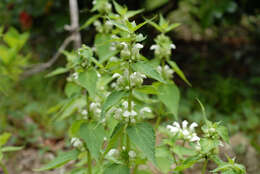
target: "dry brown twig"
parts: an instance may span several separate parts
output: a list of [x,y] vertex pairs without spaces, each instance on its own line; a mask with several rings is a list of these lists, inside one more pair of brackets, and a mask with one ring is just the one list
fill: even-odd
[[61,45],[58,50],[48,62],[35,65],[34,67],[26,71],[22,74],[22,78],[25,78],[35,74],[41,72],[50,67],[57,61],[60,55],[73,40],[74,44],[74,46],[73,44],[74,49],[78,49],[81,45],[81,37],[79,29],[79,13],[77,0],[69,0],[70,10],[71,25],[67,25],[63,28],[66,28],[64,29],[70,31],[71,34],[65,39]]

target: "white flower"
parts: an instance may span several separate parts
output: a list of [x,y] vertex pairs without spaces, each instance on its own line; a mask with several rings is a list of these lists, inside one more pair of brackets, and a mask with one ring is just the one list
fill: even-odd
[[172,49],[176,49],[176,45],[175,44],[171,44],[170,46]]
[[107,137],[103,137],[105,138],[102,140],[107,141]]
[[120,152],[116,149],[112,149],[106,154],[110,157],[111,157],[118,154]]
[[131,112],[129,112],[128,110],[124,112],[123,115],[124,117],[128,117],[131,116]]
[[125,101],[121,104],[125,107],[123,108],[128,108],[128,101]]
[[134,45],[134,48],[141,49],[143,48],[143,45],[139,43],[138,43]]
[[85,109],[80,113],[83,115],[88,115],[88,113],[86,109]]
[[192,142],[197,141],[201,140],[200,139],[196,134],[195,136],[191,137],[190,141]]
[[198,126],[198,124],[194,122],[190,125],[189,129],[191,130],[195,130],[193,129]]
[[100,78],[101,76],[101,75],[98,71],[97,73],[97,77]]
[[156,50],[160,47],[157,45],[152,45],[150,48],[150,50]]
[[115,78],[120,77],[122,76],[118,73],[114,73],[116,74],[113,74],[112,78]]
[[131,120],[131,123],[136,123],[136,121],[133,117]]
[[127,48],[128,46],[126,42],[121,42],[120,44],[124,46],[124,48]]
[[81,147],[82,145],[82,144],[81,140],[75,137],[74,137],[72,138],[71,139],[71,143],[73,147]]
[[128,152],[129,157],[131,158],[135,158],[136,157],[136,153],[135,152],[131,150],[131,151]]
[[180,128],[180,124],[178,122],[174,122],[173,125],[174,126],[178,128]]
[[136,113],[133,109],[131,112],[131,116],[136,116],[137,115],[137,111]]
[[173,134],[177,134],[175,133],[179,132],[179,128],[169,125],[167,125],[167,129],[169,129],[171,133],[172,132]]
[[78,72],[76,72],[72,74],[72,76],[74,79],[78,79],[79,76]]
[[108,21],[105,22],[105,24],[111,27],[113,26],[113,23],[112,22],[108,20]]
[[140,113],[144,114],[142,113],[146,112],[151,113],[153,111],[148,107],[143,107],[140,111]]
[[185,129],[186,129],[188,124],[187,120],[184,120],[182,123],[182,128]]
[[126,150],[126,147],[124,146],[122,146],[122,150]]
[[93,0],[92,3],[94,6],[96,4],[96,0]]

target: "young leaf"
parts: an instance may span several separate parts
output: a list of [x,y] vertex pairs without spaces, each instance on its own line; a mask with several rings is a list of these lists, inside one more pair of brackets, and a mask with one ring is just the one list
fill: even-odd
[[79,137],[82,138],[86,145],[88,149],[95,159],[98,159],[100,153],[100,149],[101,150],[105,135],[105,131],[103,127],[101,125],[97,125],[93,123],[82,123],[79,130]]
[[174,70],[179,76],[180,77],[190,86],[192,86],[185,76],[184,74],[175,62],[170,60],[167,60],[167,61]]
[[110,165],[106,168],[105,169],[104,174],[130,174],[130,170],[127,166],[119,164],[113,164],[111,165]]
[[140,123],[136,124],[127,128],[127,135],[129,136],[131,143],[135,144],[138,148],[142,149],[141,150],[149,160],[155,164],[156,164],[155,155],[155,133],[152,126],[150,124],[146,123]]
[[157,71],[150,65],[149,64],[148,62],[147,62],[142,61],[138,62],[132,65],[133,69],[138,72],[142,73],[148,76],[149,77],[159,81],[163,83],[165,83],[165,81]]
[[180,93],[179,90],[176,85],[172,84],[161,84],[158,89],[158,96],[159,100],[163,103],[172,114],[174,114],[174,115],[177,120],[178,114],[178,110],[180,97]]
[[91,98],[94,99],[95,97],[96,87],[96,83],[98,79],[96,71],[94,69],[90,69],[84,72],[79,74],[79,78],[78,78],[77,82],[89,92]]
[[106,99],[102,107],[101,117],[104,118],[105,114],[105,113],[109,108],[118,103],[121,99],[127,95],[127,92],[125,91],[115,91],[111,93]]
[[46,75],[45,77],[50,77],[65,73],[69,71],[69,69],[62,67],[60,68],[58,68],[51,72]]
[[219,135],[225,142],[229,142],[228,129],[226,127],[222,126],[217,126],[216,130]]
[[69,162],[69,161],[76,160],[80,152],[78,150],[74,149],[74,150],[67,152],[63,152],[59,155],[58,156],[58,157],[54,159],[47,164],[41,168],[40,169],[36,169],[33,171],[43,171],[52,169],[57,168]]
[[127,8],[120,5],[115,1],[113,1],[113,2],[116,12],[122,16],[126,14],[127,10]]
[[88,27],[90,25],[95,21],[102,15],[100,14],[96,14],[98,15],[94,15],[87,20],[80,28],[80,30],[81,30]]
[[179,165],[173,170],[175,171],[182,171],[193,166],[200,158],[197,154],[196,156],[193,156],[186,159]]

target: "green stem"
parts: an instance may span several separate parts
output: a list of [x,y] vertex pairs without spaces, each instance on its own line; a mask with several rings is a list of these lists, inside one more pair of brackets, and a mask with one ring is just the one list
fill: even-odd
[[9,174],[8,170],[7,169],[4,165],[4,164],[0,162],[0,165],[4,173],[5,174]]
[[160,124],[161,120],[161,116],[159,115],[158,114],[155,125],[155,130],[157,130]]
[[201,174],[205,174],[206,172],[207,167],[208,159],[205,159],[202,170]]
[[88,162],[87,160],[88,168],[88,174],[92,174],[92,160],[90,151],[88,149]]

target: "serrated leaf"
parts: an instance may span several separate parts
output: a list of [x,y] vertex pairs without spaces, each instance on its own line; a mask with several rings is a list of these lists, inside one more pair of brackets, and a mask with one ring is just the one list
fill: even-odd
[[184,80],[189,86],[193,86],[191,84],[186,77],[182,71],[174,61],[167,60],[167,61],[174,70],[179,76],[182,80]]
[[105,114],[106,111],[114,105],[118,103],[121,99],[127,95],[127,92],[125,91],[115,91],[111,93],[106,99],[103,105],[102,104],[102,108],[101,117],[104,118]]
[[85,97],[80,97],[80,98],[75,97],[70,99],[64,104],[64,105],[55,118],[58,117],[60,117],[57,119],[62,120],[70,116],[78,109],[84,106],[85,106],[86,102],[87,101],[83,98]]
[[126,18],[130,18],[138,14],[139,14],[145,10],[143,9],[139,9],[141,10],[137,10],[127,11],[127,13],[125,15]]
[[90,69],[84,72],[79,74],[79,76],[77,80],[77,83],[83,87],[88,91],[91,98],[93,99],[95,98],[96,88],[96,84],[98,79],[96,71],[94,69]]
[[129,33],[133,32],[129,30],[128,27],[123,24],[117,22],[112,20],[109,21],[118,28]]
[[68,82],[65,87],[65,90],[64,91],[67,97],[71,97],[75,94],[79,94],[80,93],[82,88],[78,85],[73,82]]
[[138,124],[131,126],[127,128],[127,135],[129,136],[131,143],[135,144],[137,147],[141,149],[141,150],[148,159],[155,164],[156,164],[155,155],[155,133],[152,126],[150,124],[146,123],[138,123]]
[[82,138],[86,145],[92,156],[97,160],[100,154],[100,153],[104,139],[105,135],[106,136],[104,128],[100,125],[96,125],[95,123],[84,123],[82,124],[81,124],[79,132],[79,137]]
[[113,1],[113,2],[116,12],[122,16],[125,14],[126,14],[127,10],[127,8],[122,6],[115,1]]
[[165,81],[158,72],[157,72],[155,68],[150,65],[149,66],[149,62],[139,61],[141,62],[138,62],[132,65],[133,69],[138,72],[142,73],[148,76],[149,77],[159,81],[163,83],[165,83]]
[[178,114],[178,110],[180,97],[180,93],[179,90],[176,85],[172,84],[161,84],[158,89],[158,97],[159,99],[166,107],[175,117],[177,120]]
[[219,135],[224,141],[228,143],[229,142],[228,129],[226,127],[222,126],[217,126],[216,130]]
[[33,171],[43,171],[52,169],[57,168],[61,166],[62,166],[70,161],[75,160],[76,160],[80,152],[79,151],[75,149],[76,150],[74,150],[67,152],[63,152],[57,157],[41,168],[40,169],[36,169]]
[[173,170],[175,171],[182,171],[188,168],[189,168],[195,164],[200,158],[197,154],[196,156],[193,156],[186,159],[179,165]]
[[102,63],[107,60],[118,52],[115,50],[116,51],[112,51],[110,50],[111,44],[111,37],[109,35],[100,33],[95,36],[95,40],[94,43],[96,50],[96,52],[99,58],[99,62]]
[[61,68],[58,68],[51,72],[46,75],[45,77],[51,77],[61,74],[65,73],[69,71],[69,69],[63,67],[59,67]]
[[104,173],[105,174],[130,174],[130,170],[127,166],[119,164],[112,164],[105,168]]
[[166,30],[166,32],[168,32],[178,27],[179,25],[180,27],[180,23],[173,23],[175,24],[171,24]]

